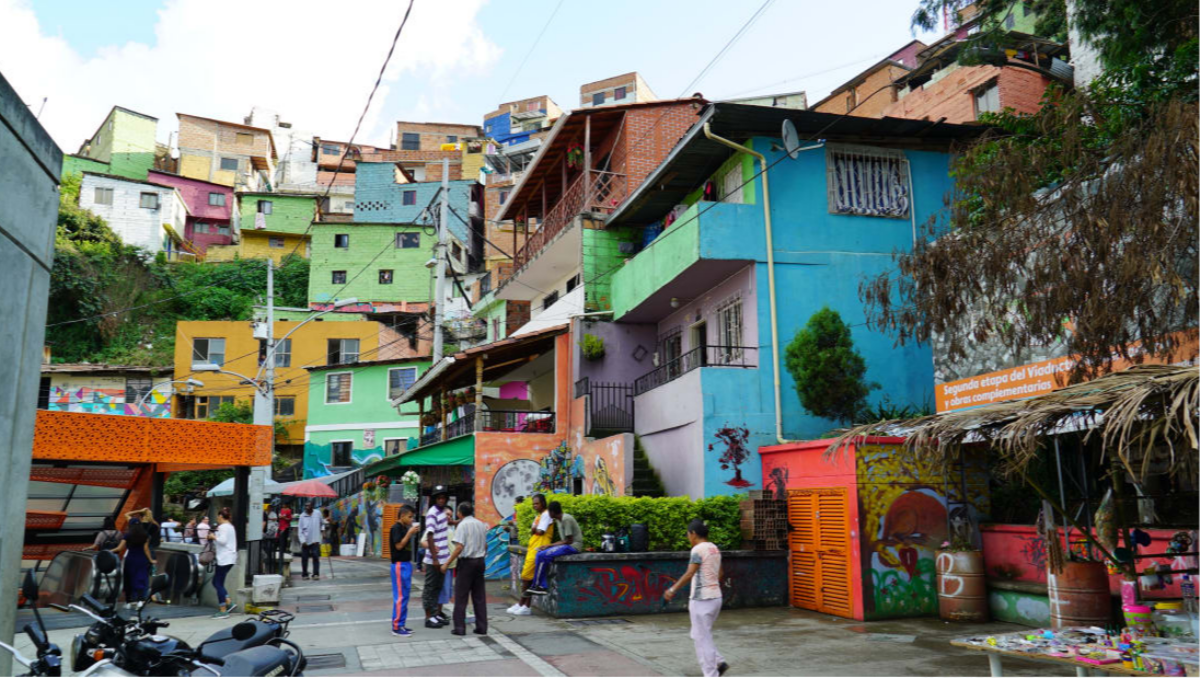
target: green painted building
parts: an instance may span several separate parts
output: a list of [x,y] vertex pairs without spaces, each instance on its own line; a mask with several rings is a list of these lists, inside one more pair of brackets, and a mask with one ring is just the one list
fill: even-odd
[[120,107],[115,105],[103,122],[90,139],[84,142],[77,154],[64,156],[62,175],[66,176],[87,171],[114,175],[145,181],[148,171],[154,168],[156,144],[157,118]]
[[305,233],[316,217],[317,195],[307,194],[241,192],[238,196],[239,206],[240,228],[243,233],[258,230],[275,233],[301,235]]
[[419,436],[419,406],[415,403],[406,404],[400,414],[390,403],[428,370],[431,364],[429,358],[405,358],[357,363],[353,365],[318,366],[309,368],[309,403],[304,452],[304,478],[314,478],[341,472],[399,454],[407,449],[408,439]]
[[389,304],[420,303],[422,311],[431,298],[431,272],[425,265],[432,255],[435,238],[425,227],[406,224],[346,223],[318,223],[312,228],[309,287],[309,304],[326,304],[337,298],[357,298],[361,304]]

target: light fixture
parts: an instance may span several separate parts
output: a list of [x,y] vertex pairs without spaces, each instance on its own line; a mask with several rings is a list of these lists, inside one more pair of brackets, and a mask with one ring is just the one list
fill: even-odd
[[437,266],[437,261],[435,257],[431,257],[426,263],[425,261],[425,267],[428,269],[432,269]]
[[200,388],[204,387],[204,383],[202,381],[190,378],[186,379],[186,384],[196,388]]
[[680,304],[680,300],[678,298],[672,297],[670,300],[670,304],[672,308],[679,308]]
[[341,308],[358,303],[358,299],[354,297],[336,301],[332,304],[334,309]]

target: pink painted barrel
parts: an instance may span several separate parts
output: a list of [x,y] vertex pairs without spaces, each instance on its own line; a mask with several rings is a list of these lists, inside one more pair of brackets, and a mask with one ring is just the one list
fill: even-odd
[[1061,574],[1048,573],[1048,589],[1051,617],[1051,627],[1055,630],[1075,626],[1097,626],[1104,627],[1109,623],[1111,610],[1113,604],[1106,567],[1102,562],[1083,562],[1067,561]]
[[986,622],[989,618],[989,613],[986,582],[986,572],[981,551],[939,551],[936,563],[939,609],[940,616],[943,620],[966,622]]

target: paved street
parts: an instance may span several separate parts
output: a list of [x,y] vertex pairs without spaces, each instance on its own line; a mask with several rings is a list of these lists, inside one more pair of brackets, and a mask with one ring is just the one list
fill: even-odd
[[[556,620],[542,616],[514,617],[503,612],[512,603],[502,582],[489,582],[490,635],[453,637],[447,629],[425,630],[419,603],[420,575],[415,580],[409,625],[417,632],[408,639],[390,635],[390,587],[385,564],[376,560],[334,559],[335,578],[305,582],[297,578],[285,592],[281,607],[297,613],[290,637],[304,648],[310,661],[308,676],[359,675],[575,676],[700,675],[690,640],[688,616],[678,613],[589,620]],[[811,675],[988,675],[985,657],[948,646],[947,639],[992,629],[998,632],[1016,630],[1011,625],[952,625],[931,619],[863,623],[790,609],[770,609],[725,611],[717,622],[717,642],[731,665],[730,676]],[[173,618],[167,632],[194,644],[230,623],[205,616]],[[1011,675],[1047,675],[1046,665],[1005,660],[1005,672]],[[66,649],[77,628],[51,631],[51,639]],[[27,640],[18,649],[28,650]]]

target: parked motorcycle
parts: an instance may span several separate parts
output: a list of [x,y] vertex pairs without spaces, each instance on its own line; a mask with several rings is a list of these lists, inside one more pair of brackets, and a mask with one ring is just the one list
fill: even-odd
[[0,642],[0,647],[9,651],[17,662],[30,669],[29,676],[61,676],[61,649],[56,645],[49,642],[45,627],[37,608],[39,597],[38,586],[31,570],[27,570],[22,586],[22,592],[26,605],[33,610],[36,624],[26,624],[23,630],[30,639],[36,650],[36,659],[28,659],[10,645]]

